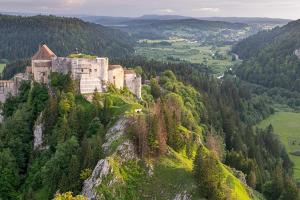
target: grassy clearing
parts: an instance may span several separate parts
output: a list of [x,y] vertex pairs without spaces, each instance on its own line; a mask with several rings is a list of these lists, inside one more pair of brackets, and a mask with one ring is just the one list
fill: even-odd
[[6,64],[0,63],[0,72],[1,74],[6,66]]
[[261,123],[257,126],[261,128],[265,128],[270,124],[272,124],[274,128],[275,133],[277,134],[284,145],[291,159],[294,163],[295,164],[294,169],[294,177],[298,182],[300,179],[300,156],[291,155],[290,153],[300,151],[300,113],[288,112],[276,112],[276,113],[267,119],[261,122]]
[[136,99],[131,98],[129,97],[125,97],[119,94],[118,94],[106,93],[108,94],[104,94],[103,97],[107,96],[108,97],[112,100],[112,106],[110,107],[110,111],[112,114],[112,116],[117,116],[117,117],[124,114],[126,115],[130,115],[135,113],[135,109],[141,109],[142,107],[140,104],[136,103]]
[[[219,175],[219,179],[222,185],[223,185],[225,189],[224,193],[225,191],[227,198],[234,200],[238,200],[241,199],[245,200],[249,200],[251,199],[249,193],[248,187],[241,182],[234,174],[230,168],[219,161],[216,164],[217,169],[218,167]],[[205,157],[212,153],[206,148],[204,148],[203,155]]]
[[[179,39],[175,40],[171,39],[169,40],[145,40],[141,41],[139,45],[135,49],[137,55],[141,55],[149,58],[158,60],[175,62],[182,61],[187,61],[193,63],[206,65],[212,69],[213,73],[217,75],[217,76],[222,75],[224,71],[234,65],[232,58],[228,53],[231,47],[229,46],[218,47],[208,46],[200,46],[198,43],[189,41],[184,39]],[[164,45],[163,42],[169,43],[169,45]]]
[[[145,196],[152,196],[151,200],[152,199],[164,200],[165,199],[174,199],[176,192],[178,193],[186,191],[188,194],[192,195],[192,199],[200,199],[200,195],[198,194],[195,180],[193,176],[192,170],[193,164],[192,160],[183,155],[171,150],[171,153],[168,155],[162,156],[159,160],[155,162],[154,167],[154,172],[153,176],[143,183],[143,187]],[[155,197],[153,196],[155,193]]]

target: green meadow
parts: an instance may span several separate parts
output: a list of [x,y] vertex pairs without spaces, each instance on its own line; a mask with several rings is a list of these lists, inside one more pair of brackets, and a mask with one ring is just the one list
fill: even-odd
[[2,73],[6,65],[7,64],[0,63],[0,73]]
[[[232,57],[228,53],[231,47],[230,45],[220,47],[212,46],[203,46],[198,43],[183,39],[177,38],[179,39],[159,40],[141,40],[135,49],[136,54],[139,55],[144,56],[150,59],[154,59],[164,61],[172,62],[183,61],[187,61],[193,63],[207,65],[211,69],[215,75],[220,76],[224,73],[225,70],[230,68],[236,63],[232,61]],[[164,43],[168,43],[170,45],[164,45]]]
[[288,112],[276,112],[276,113],[260,123],[257,127],[263,128],[267,127],[271,123],[274,128],[274,130],[284,145],[291,159],[294,163],[295,164],[294,169],[294,177],[296,180],[300,180],[300,153],[299,156],[293,155],[290,153],[300,152],[300,113]]

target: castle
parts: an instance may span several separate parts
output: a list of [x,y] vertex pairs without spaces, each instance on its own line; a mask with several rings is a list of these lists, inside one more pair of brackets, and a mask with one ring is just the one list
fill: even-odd
[[139,99],[141,99],[141,77],[137,75],[135,71],[130,69],[126,69],[119,65],[109,65],[109,61],[108,58],[100,57],[96,57],[79,54],[75,54],[69,57],[58,57],[45,45],[44,45],[39,47],[39,48],[32,58],[32,65],[26,68],[26,72],[23,74],[18,74],[19,79],[15,77],[11,80],[0,82],[0,100],[3,101],[9,93],[13,95],[17,94],[17,87],[19,80],[28,80],[29,80],[31,76],[34,81],[45,84],[49,84],[49,77],[52,72],[56,72],[64,74],[70,74],[73,79],[78,81],[79,85],[79,90],[81,94],[90,94],[95,91],[102,92],[106,92],[108,84],[112,84],[119,89],[126,87]]

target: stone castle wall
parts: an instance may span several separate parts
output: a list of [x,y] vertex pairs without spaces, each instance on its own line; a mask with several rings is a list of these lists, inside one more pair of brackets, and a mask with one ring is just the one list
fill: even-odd
[[141,89],[142,85],[141,81],[141,77],[139,77],[134,73],[128,73],[130,74],[125,74],[125,84],[132,93],[136,95],[138,99],[141,99]]
[[6,98],[10,95],[16,95],[17,92],[16,85],[15,81],[11,80],[0,80],[0,100],[1,102],[5,102]]
[[72,59],[63,57],[55,57],[53,58],[52,59],[52,64],[51,68],[52,72],[56,72],[64,74],[69,74],[67,73],[71,72],[72,63]]
[[43,83],[47,83],[49,82],[48,78],[50,74],[50,70],[52,66],[52,61],[50,60],[33,60],[32,63],[32,71],[34,79],[35,80],[38,82]]
[[109,70],[108,73],[108,79],[110,83],[114,84],[116,88],[121,89],[124,87],[124,72],[123,68],[117,68],[115,69]]
[[108,58],[73,58],[57,57],[48,47],[44,46],[34,55],[32,62],[32,71],[34,80],[38,82],[48,84],[49,82],[49,76],[51,72],[56,72],[64,74],[70,73],[73,79],[78,80],[81,94],[88,94],[92,93],[96,90],[99,92],[105,92],[107,88],[107,84],[110,83],[114,84],[116,88],[121,89],[126,85],[132,93],[136,94],[140,99],[141,81],[133,70],[125,70],[121,65],[115,65],[109,66],[109,62]]

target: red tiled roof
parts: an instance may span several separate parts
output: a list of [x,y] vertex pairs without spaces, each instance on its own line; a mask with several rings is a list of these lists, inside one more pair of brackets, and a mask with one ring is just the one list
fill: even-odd
[[57,56],[46,46],[48,45],[44,45],[40,47],[38,51],[32,58],[32,60],[51,60],[51,58]]

